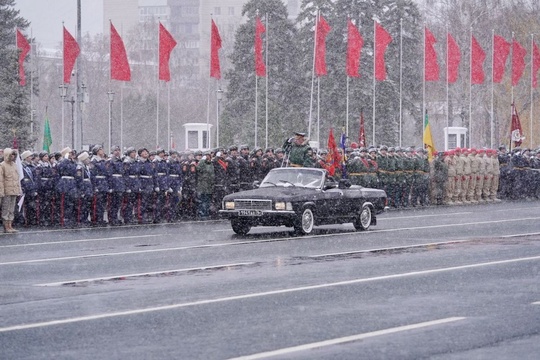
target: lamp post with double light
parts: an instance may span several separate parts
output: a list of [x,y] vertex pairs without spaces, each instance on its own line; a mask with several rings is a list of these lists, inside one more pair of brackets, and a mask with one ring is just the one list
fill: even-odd
[[220,110],[220,103],[222,99],[223,95],[223,90],[219,87],[216,91],[216,102],[217,100],[216,107],[216,147],[219,147],[219,128]]
[[111,90],[110,90],[106,93],[108,94],[109,106],[109,139],[108,143],[109,147],[109,153],[111,152],[112,146],[112,135],[113,131],[112,124],[112,104],[114,100],[114,97],[115,93]]
[[66,102],[67,90],[67,85],[63,84],[59,85],[60,96],[62,100],[61,111],[61,121],[62,119],[61,126],[61,147],[63,148],[65,147],[64,134],[65,111],[64,103]]

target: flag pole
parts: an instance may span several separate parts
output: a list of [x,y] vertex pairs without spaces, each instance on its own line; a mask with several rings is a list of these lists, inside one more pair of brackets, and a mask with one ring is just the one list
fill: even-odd
[[315,59],[316,55],[317,39],[317,32],[316,34],[319,18],[319,9],[317,6],[317,9],[315,23],[314,45],[313,52],[312,76],[311,86],[310,103],[309,115],[308,134],[308,139],[312,138],[311,137],[312,118],[313,106],[314,83],[315,69]]
[[470,28],[470,73],[469,94],[469,144],[471,148],[472,146],[473,131],[472,120],[472,65],[473,61],[472,54],[472,43],[473,39],[472,30],[472,25]]
[[450,109],[449,98],[449,38],[448,25],[446,25],[446,35],[447,33],[446,42],[446,124],[445,145],[445,150],[448,150],[447,147],[448,130],[449,126],[449,117],[450,117],[449,113]]
[[160,57],[159,45],[160,41],[160,34],[159,29],[160,19],[158,16],[158,30],[157,28],[158,34],[157,64],[156,73],[156,150],[159,146],[159,115],[160,95],[159,71]]
[[491,108],[490,129],[490,148],[493,149],[494,143],[494,65],[495,49],[494,38],[495,34],[495,30],[493,28],[492,30],[492,74],[491,95]]
[[[510,49],[511,57],[512,70],[511,73],[513,76],[513,67],[514,55],[513,50],[514,36],[514,32],[512,32],[512,44]],[[514,104],[514,87],[512,79],[511,80],[511,85],[512,83],[511,90],[511,100],[512,104]],[[515,110],[515,105],[512,106],[514,106],[514,112]],[[512,114],[513,116],[513,111]]]
[[424,22],[423,33],[423,87],[423,108],[422,112],[423,116],[422,127],[422,144],[423,144],[422,148],[426,148],[426,144],[424,143],[425,133],[425,128],[426,100],[426,26]]
[[534,34],[531,34],[531,72],[530,93],[530,101],[531,105],[530,114],[530,146],[532,149],[534,145],[533,140],[533,87],[533,81],[532,81],[534,57]]
[[33,83],[33,69],[34,65],[33,44],[33,32],[31,27],[30,32],[30,135],[33,136],[34,130],[34,108]]
[[317,144],[320,144],[320,78],[318,75],[317,80]]
[[373,113],[372,120],[372,143],[374,147],[376,145],[375,138],[375,127],[376,105],[376,21],[374,18],[374,22],[373,24],[374,28],[373,37],[374,35],[373,50],[373,89],[372,87],[373,95],[373,104],[372,115]]
[[266,28],[265,26],[266,32],[265,55],[265,68],[266,72],[265,83],[265,126],[266,130],[265,137],[265,148],[268,148],[268,120],[269,116],[268,109],[268,79],[269,75],[268,60],[268,48],[269,36],[268,17],[268,13],[266,13],[265,16]]
[[[66,85],[65,85],[63,76],[64,72],[65,65],[63,60],[62,65],[62,75],[61,96],[62,101],[61,110],[62,119],[61,128],[61,149],[65,148],[64,130],[65,124],[65,99]],[[63,52],[65,47],[64,40],[64,36],[62,36],[62,46]],[[64,28],[64,21],[62,21],[62,31]],[[63,53],[63,59],[65,55]]]
[[122,83],[120,89],[120,146],[123,153],[123,95],[124,83]]
[[399,94],[400,92],[399,99],[399,145],[401,148],[402,144],[402,87],[403,79],[402,75],[403,55],[403,20],[404,19],[400,18],[400,67]]
[[170,103],[170,82],[171,81],[167,82],[167,138],[168,148],[170,151],[171,147],[171,119],[170,112],[171,114]]
[[349,127],[349,86],[350,78],[347,74],[346,83],[346,133],[348,133]]
[[[258,141],[257,143],[258,131],[258,80],[257,71],[255,71],[255,119],[254,140],[254,146],[257,147]],[[259,11],[257,8],[256,13],[256,20],[258,17]],[[257,26],[256,24],[255,27]]]

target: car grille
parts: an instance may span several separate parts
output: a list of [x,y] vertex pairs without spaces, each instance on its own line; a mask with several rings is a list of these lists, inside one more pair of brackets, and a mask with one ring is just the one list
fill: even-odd
[[235,209],[248,210],[272,210],[272,201],[270,200],[235,200]]

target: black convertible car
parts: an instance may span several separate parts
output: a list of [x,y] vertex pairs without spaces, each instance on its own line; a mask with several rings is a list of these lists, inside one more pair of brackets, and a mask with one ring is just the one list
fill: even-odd
[[221,216],[230,219],[233,231],[238,234],[247,234],[253,226],[265,225],[270,226],[282,226],[293,227],[297,234],[307,234],[311,233],[315,225],[353,223],[357,230],[366,230],[372,225],[376,225],[376,215],[386,210],[387,200],[386,193],[382,190],[367,188],[350,184],[347,180],[335,181],[326,170],[310,168],[273,168],[256,189],[234,193],[224,197],[222,207],[220,211]]

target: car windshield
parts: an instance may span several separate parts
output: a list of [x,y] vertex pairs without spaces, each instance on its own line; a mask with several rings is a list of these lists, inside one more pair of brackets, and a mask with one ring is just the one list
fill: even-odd
[[285,168],[283,169],[275,169],[269,172],[269,173],[261,183],[260,187],[269,187],[273,186],[290,187],[294,187],[317,188],[321,187],[324,177],[321,171],[304,168],[294,169]]

